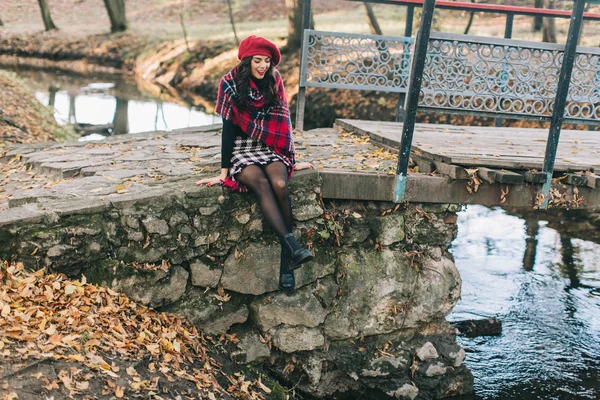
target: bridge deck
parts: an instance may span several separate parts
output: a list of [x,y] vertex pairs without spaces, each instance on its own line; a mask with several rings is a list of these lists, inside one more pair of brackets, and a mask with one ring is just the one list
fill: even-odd
[[[542,170],[548,131],[544,129],[531,129],[484,127],[470,127],[446,125],[417,124],[413,135],[413,151],[429,159],[471,168],[486,167],[514,170]],[[561,172],[574,171],[600,171],[600,132],[571,130],[562,130],[554,169]],[[335,123],[346,130],[370,136],[372,140],[394,148],[398,148],[402,129],[402,123],[342,119]]]
[[[220,165],[220,125],[208,127],[191,128],[170,132],[156,132],[116,136],[97,143],[82,142],[15,146],[0,156],[0,226],[51,213],[70,213],[103,206],[109,203],[159,196],[166,191],[196,190],[193,182],[201,177],[217,175]],[[522,174],[524,168],[541,168],[542,131],[456,127],[444,125],[418,125],[415,135],[415,144],[422,157],[413,156],[417,164],[408,175],[406,191],[407,201],[421,203],[453,203],[532,207],[538,204],[541,184],[535,175],[526,182],[521,175],[506,176],[500,169],[513,169]],[[318,173],[323,179],[322,190],[323,198],[392,201],[393,197],[397,151],[389,151],[378,146],[397,147],[400,126],[393,123],[340,120],[336,123],[344,129],[323,128],[296,134],[298,161],[311,161],[315,166],[315,171],[299,173]],[[600,208],[600,177],[588,172],[600,168],[599,144],[592,132],[566,132],[561,143],[558,166],[568,171],[587,170],[585,174],[570,173],[558,178],[553,184],[551,207]],[[481,175],[484,165],[495,167],[497,171]]]

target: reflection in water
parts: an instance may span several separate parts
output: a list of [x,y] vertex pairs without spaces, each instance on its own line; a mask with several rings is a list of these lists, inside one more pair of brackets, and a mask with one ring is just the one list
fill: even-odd
[[523,259],[523,268],[527,271],[533,270],[537,249],[537,245],[538,241],[537,236],[539,229],[539,225],[538,221],[532,218],[528,218],[525,220],[526,234],[526,246]]
[[600,284],[600,245],[585,240],[562,237],[544,222],[526,221],[510,215],[499,209],[494,210],[479,206],[470,206],[467,210],[459,214],[458,238],[452,243],[452,251],[463,280],[462,297],[449,319],[454,320],[495,316],[503,322],[503,334],[497,337],[458,338],[467,353],[466,363],[475,376],[476,398],[500,400],[513,399],[600,399],[600,299],[598,295]]
[[101,139],[106,135],[177,129],[219,123],[221,118],[180,104],[164,102],[139,90],[134,81],[111,75],[94,77],[87,77],[35,70],[19,70],[14,72],[24,78],[34,88],[36,97],[44,104],[54,107],[56,120],[63,124],[69,123],[75,124],[87,133],[96,133],[81,140]]

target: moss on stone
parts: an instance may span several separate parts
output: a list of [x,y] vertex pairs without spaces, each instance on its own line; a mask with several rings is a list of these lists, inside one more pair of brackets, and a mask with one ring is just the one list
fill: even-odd
[[118,260],[106,258],[107,259],[91,264],[85,269],[84,274],[89,282],[100,284],[113,281],[115,279],[120,280],[128,278],[132,276],[138,276],[142,278],[149,278],[156,274],[156,271],[148,270],[127,265]]

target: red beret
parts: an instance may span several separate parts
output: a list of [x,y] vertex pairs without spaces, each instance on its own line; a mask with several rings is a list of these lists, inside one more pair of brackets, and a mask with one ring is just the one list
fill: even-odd
[[252,35],[244,39],[240,44],[238,52],[238,59],[241,60],[249,56],[261,55],[270,57],[272,65],[274,66],[278,65],[281,59],[281,53],[275,44],[264,38]]

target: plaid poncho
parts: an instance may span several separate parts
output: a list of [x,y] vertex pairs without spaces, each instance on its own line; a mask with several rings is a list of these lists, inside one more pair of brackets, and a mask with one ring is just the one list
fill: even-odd
[[[236,107],[234,99],[237,95],[237,88],[234,80],[238,69],[235,68],[222,78],[220,82],[217,101],[215,110],[217,114],[239,126],[247,134],[252,138],[265,144],[285,160],[287,164],[292,166],[290,173],[291,177],[295,163],[295,154],[290,115],[281,75],[277,70],[273,70],[277,88],[277,93],[280,100],[270,107],[264,108],[264,95],[254,81],[250,79],[250,91],[247,108],[240,110]],[[236,190],[245,191],[245,187],[238,182],[234,181],[229,176],[223,185]]]

